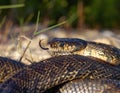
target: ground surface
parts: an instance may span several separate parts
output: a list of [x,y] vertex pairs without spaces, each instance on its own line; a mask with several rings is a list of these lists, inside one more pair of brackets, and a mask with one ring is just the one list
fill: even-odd
[[[120,48],[120,34],[116,34],[111,31],[106,31],[108,30],[103,31],[91,30],[75,31],[66,31],[62,29],[58,29],[60,28],[52,30],[51,30],[40,34],[35,37],[31,40],[31,43],[28,49],[27,48],[27,52],[25,52],[25,56],[23,57],[22,62],[27,63],[25,64],[30,64],[30,62],[30,61],[34,62],[37,62],[43,59],[49,58],[50,56],[48,52],[44,50],[42,50],[39,46],[39,40],[42,39],[44,40],[43,43],[48,40],[54,37],[65,38],[65,37],[72,38],[80,38],[86,40],[98,42],[104,43],[115,46],[115,47]],[[0,45],[0,56],[10,57],[11,58],[16,60],[20,60],[21,55],[22,56],[25,49],[27,45],[30,40],[25,38],[24,34],[23,36],[19,35],[15,38],[11,39],[6,43]],[[30,37],[28,36],[27,36],[28,38]],[[27,60],[31,60],[29,61]]]

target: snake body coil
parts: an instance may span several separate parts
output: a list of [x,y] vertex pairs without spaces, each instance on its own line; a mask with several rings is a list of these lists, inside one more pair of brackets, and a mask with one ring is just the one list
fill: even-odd
[[78,55],[65,55],[63,56],[53,57],[42,61],[38,63],[33,64],[29,67],[24,68],[24,69],[13,76],[3,83],[0,87],[0,93],[6,93],[6,90],[8,91],[7,93],[42,93],[51,88],[55,86],[59,85],[63,83],[68,82],[74,79],[80,78],[81,79],[87,78],[88,79],[113,79],[120,80],[120,69],[114,66],[100,61],[96,61],[90,58]]

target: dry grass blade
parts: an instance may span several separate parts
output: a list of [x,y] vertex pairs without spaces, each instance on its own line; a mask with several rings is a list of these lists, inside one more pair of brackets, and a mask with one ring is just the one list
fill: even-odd
[[6,5],[0,6],[0,9],[4,9],[13,8],[20,8],[26,6],[23,4],[16,4],[14,5]]

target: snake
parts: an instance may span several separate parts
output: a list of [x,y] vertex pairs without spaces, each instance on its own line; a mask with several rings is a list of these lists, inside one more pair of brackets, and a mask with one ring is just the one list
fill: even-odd
[[[20,71],[11,77],[3,83],[0,86],[0,93],[43,93],[52,88],[61,84],[66,83],[72,80],[77,79],[98,79],[98,80],[102,78],[103,79],[120,80],[120,70],[119,68],[114,66],[115,65],[108,64],[100,60],[95,60],[84,56],[78,55],[60,55],[62,56],[53,57],[46,59],[37,63],[33,63],[33,64],[24,68]],[[47,93],[49,93],[48,91]]]
[[[109,87],[112,83],[112,86],[116,88],[116,90],[120,91],[120,82],[119,84],[120,76],[120,69],[116,65],[106,63],[106,60],[100,60],[97,58],[76,54],[73,53],[73,51],[76,51],[80,47],[83,49],[85,49],[78,44],[78,46],[74,45],[72,52],[71,53],[69,49],[68,53],[70,53],[70,55],[62,55],[54,56],[50,58],[43,60],[37,63],[33,63],[32,65],[28,66],[22,66],[22,70],[20,66],[20,70],[11,75],[10,76],[10,77],[1,84],[0,85],[0,93],[45,93],[43,92],[49,93],[49,91],[48,90],[60,85],[65,84],[60,89],[61,93],[64,93],[63,89],[64,90],[71,86],[71,84],[76,84],[74,80],[80,80],[80,82],[87,82],[82,80],[86,78],[89,82],[90,83],[92,78],[92,84],[98,85],[94,82],[98,82],[99,85],[104,84],[108,86]],[[17,64],[19,63],[15,61],[15,63],[13,62],[9,59],[12,64]],[[109,83],[106,83],[107,79],[111,79]],[[106,90],[106,86],[105,88],[104,85],[102,89]],[[108,54],[112,52],[108,52],[104,54]],[[81,42],[81,46],[82,45],[84,46],[84,42],[83,44]],[[114,49],[115,48],[110,46],[110,48]],[[120,62],[114,61],[115,62],[118,64]],[[75,40],[74,44],[78,42],[79,40],[76,42]],[[2,58],[0,58],[0,61],[4,59]],[[114,90],[109,89],[110,92]],[[76,87],[77,86],[73,87],[71,87],[75,89]],[[9,60],[7,60],[2,61],[5,62]],[[62,52],[66,53],[66,51],[61,52],[64,53]],[[57,53],[59,52],[55,52],[53,53]],[[115,53],[117,52],[113,52],[113,54]],[[14,69],[15,65],[12,69]],[[82,83],[78,83],[79,85]],[[85,87],[89,87],[89,85]],[[84,93],[86,92],[82,92],[80,93]],[[55,45],[52,43],[51,43],[51,44]],[[96,87],[95,87],[95,88],[99,89]],[[63,45],[65,44],[64,42]],[[81,87],[77,88],[78,89]],[[95,91],[97,90],[92,90]],[[65,92],[68,93],[70,92]]]
[[74,38],[53,38],[52,40],[48,41],[47,46],[48,44],[48,48],[44,48],[41,43],[41,39],[39,43],[39,44],[42,49],[44,50],[48,50],[48,51],[51,55],[52,56],[67,55],[75,54],[87,56],[91,56],[105,61],[111,64],[115,65],[119,65],[120,63],[120,49],[117,48],[111,45],[109,45],[101,43],[94,42],[88,41],[82,39]]

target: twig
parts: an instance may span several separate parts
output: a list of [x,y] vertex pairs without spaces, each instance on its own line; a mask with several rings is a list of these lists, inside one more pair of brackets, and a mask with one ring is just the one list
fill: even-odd
[[29,41],[26,48],[25,49],[21,57],[20,58],[19,62],[21,62],[22,58],[24,57],[25,53],[27,50],[31,42],[32,41]]

